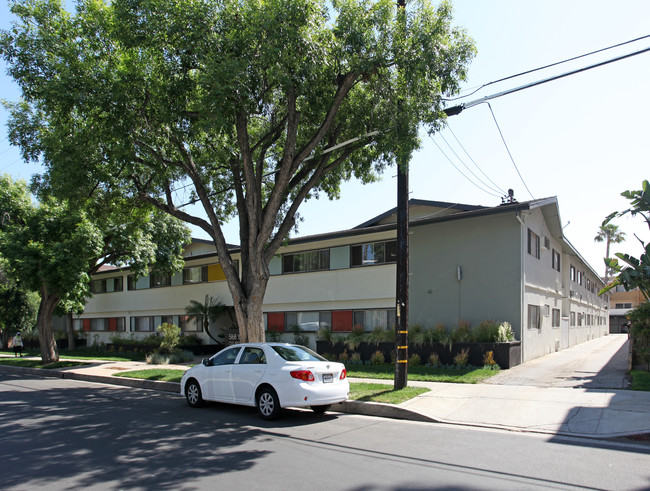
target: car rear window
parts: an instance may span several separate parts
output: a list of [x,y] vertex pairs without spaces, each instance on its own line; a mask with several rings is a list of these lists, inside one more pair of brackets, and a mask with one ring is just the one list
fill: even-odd
[[277,346],[271,346],[284,360],[291,361],[327,361],[325,358],[308,348],[301,346]]

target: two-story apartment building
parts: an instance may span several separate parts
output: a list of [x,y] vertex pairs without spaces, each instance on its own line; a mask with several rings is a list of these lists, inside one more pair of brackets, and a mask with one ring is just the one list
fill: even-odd
[[[462,320],[474,325],[484,320],[508,321],[522,344],[522,362],[608,333],[608,300],[597,295],[604,283],[563,235],[557,199],[549,198],[492,207],[487,207],[418,200],[410,201],[410,291],[409,324],[430,327],[442,323],[451,329]],[[292,340],[296,325],[313,345],[317,329],[325,328],[340,333],[350,332],[354,326],[363,326],[366,330],[394,328],[395,314],[396,254],[396,211],[390,210],[352,229],[293,239],[281,248],[269,265],[271,275],[264,303],[265,322],[269,333]],[[95,296],[88,301],[84,314],[75,319],[76,328],[84,331],[89,342],[106,342],[116,334],[126,337],[150,335],[161,322],[175,322],[186,333],[201,334],[199,325],[184,316],[184,308],[192,299],[202,301],[207,294],[220,298],[224,304],[233,304],[212,243],[195,239],[185,252],[185,269],[176,275],[152,275],[135,280],[126,270],[105,270],[93,278]],[[232,256],[239,261],[238,248],[232,247]]]

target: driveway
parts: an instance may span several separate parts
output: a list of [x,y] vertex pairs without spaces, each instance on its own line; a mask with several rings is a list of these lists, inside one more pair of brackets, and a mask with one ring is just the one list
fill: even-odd
[[569,388],[616,389],[627,388],[627,380],[626,375],[628,351],[628,339],[626,334],[610,334],[533,360],[504,371],[484,382],[486,384],[503,385]]

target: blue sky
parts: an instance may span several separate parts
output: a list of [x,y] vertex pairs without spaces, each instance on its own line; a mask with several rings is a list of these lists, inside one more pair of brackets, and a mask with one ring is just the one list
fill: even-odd
[[[466,175],[472,176],[455,157],[442,138],[446,139],[469,167],[486,182],[493,181],[503,192],[512,187],[518,200],[557,196],[566,237],[600,274],[603,270],[604,244],[594,243],[593,239],[604,216],[627,205],[620,193],[627,189],[639,189],[643,179],[650,179],[649,94],[650,52],[625,60],[491,101],[491,106],[524,184],[509,157],[488,107],[483,103],[447,120],[451,131],[445,130],[432,138]],[[465,28],[477,43],[478,53],[469,70],[468,89],[514,74],[650,34],[650,2],[626,0],[616,2],[597,0],[455,0],[455,23]],[[306,203],[301,210],[304,220],[299,226],[299,236],[350,228],[394,206],[396,201],[394,170],[389,170],[381,182],[367,185],[351,182],[343,186],[340,200],[331,202],[323,199]],[[500,192],[486,193],[457,171],[428,136],[423,135],[423,147],[413,156],[410,174],[412,198],[491,206],[500,204]],[[466,99],[470,101],[558,73],[650,46],[650,38],[640,42],[513,80],[491,85]],[[22,164],[18,151],[10,147],[5,136],[6,111],[0,111],[0,172],[28,180],[39,166]],[[628,240],[613,250],[639,255],[640,246],[632,234],[637,233],[644,240],[650,240],[650,232],[639,220],[621,219],[617,223],[628,235]],[[14,101],[20,94],[1,64],[0,69],[0,97]],[[10,25],[7,3],[0,3],[0,28],[7,29]],[[235,224],[225,226],[226,239],[234,244],[239,242]],[[456,137],[480,169],[476,168],[456,142]]]

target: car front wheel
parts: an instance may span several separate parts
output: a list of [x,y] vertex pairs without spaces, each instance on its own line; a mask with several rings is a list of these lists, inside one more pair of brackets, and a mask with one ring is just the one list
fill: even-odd
[[257,406],[260,414],[265,420],[272,420],[278,417],[281,409],[280,406],[279,399],[275,391],[270,387],[266,387],[261,390],[258,396]]
[[199,407],[203,404],[203,400],[201,391],[200,386],[196,380],[192,380],[187,383],[185,393],[188,404],[192,407]]

